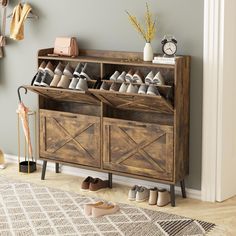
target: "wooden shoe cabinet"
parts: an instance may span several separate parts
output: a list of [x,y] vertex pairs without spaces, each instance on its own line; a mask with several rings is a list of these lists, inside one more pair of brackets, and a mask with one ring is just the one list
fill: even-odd
[[140,60],[134,60],[128,58],[142,58],[142,54],[138,53],[86,50],[81,50],[79,57],[75,58],[48,56],[54,49],[43,49],[38,52],[38,65],[43,61],[50,61],[56,64],[60,61],[65,64],[69,62],[74,68],[80,62],[87,62],[90,74],[94,77],[104,78],[105,75],[111,74],[116,70],[122,72],[131,69],[138,69],[145,75],[152,70],[156,73],[160,70],[166,81],[166,86],[157,86],[161,96],[155,96],[123,93],[99,90],[95,86],[97,81],[91,81],[89,90],[84,92],[66,89],[25,86],[30,90],[38,94],[39,100],[39,142],[40,158],[44,161],[42,173],[42,180],[45,176],[47,161],[56,162],[56,172],[59,172],[59,163],[65,164],[107,173],[112,187],[112,174],[120,175],[169,184],[171,193],[171,204],[175,206],[175,185],[180,181],[183,197],[186,197],[184,179],[188,173],[189,163],[189,93],[190,56],[178,56],[174,65],[161,65],[144,62]]

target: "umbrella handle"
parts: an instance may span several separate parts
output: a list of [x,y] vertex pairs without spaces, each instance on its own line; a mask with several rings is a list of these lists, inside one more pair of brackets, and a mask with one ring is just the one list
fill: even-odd
[[19,100],[20,104],[22,101],[20,93],[20,89],[22,89],[22,87],[25,91],[25,93],[26,95],[28,91],[27,88],[23,87],[25,86],[20,86],[17,90]]

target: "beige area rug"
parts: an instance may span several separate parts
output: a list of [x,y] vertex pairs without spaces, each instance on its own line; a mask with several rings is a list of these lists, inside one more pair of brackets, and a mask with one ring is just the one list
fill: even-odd
[[24,182],[13,180],[0,176],[0,236],[14,235],[21,236],[44,235],[69,235],[73,236],[80,235],[87,236],[94,235],[114,236],[119,235],[136,236],[181,236],[185,235],[192,236],[197,236],[205,235],[216,227],[214,224],[156,211],[148,210],[125,204],[119,204],[121,210],[116,214],[98,218],[86,217],[83,213],[83,205],[97,199],[77,194]]

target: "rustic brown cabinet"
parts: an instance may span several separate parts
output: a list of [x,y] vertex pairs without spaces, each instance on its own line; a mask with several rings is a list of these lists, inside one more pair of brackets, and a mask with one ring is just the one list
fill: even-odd
[[79,57],[75,58],[48,56],[54,49],[43,49],[38,52],[38,65],[43,61],[50,61],[56,65],[59,61],[65,64],[69,62],[74,67],[80,62],[88,63],[89,72],[93,78],[103,78],[117,70],[121,72],[131,69],[138,69],[145,75],[152,70],[154,73],[161,72],[165,79],[167,85],[157,86],[161,96],[155,96],[104,91],[98,89],[98,80],[89,81],[89,90],[85,92],[75,90],[29,86],[24,86],[39,95],[39,131],[40,140],[39,144],[40,158],[44,161],[42,175],[44,180],[47,161],[52,161],[56,163],[56,173],[60,163],[108,173],[111,188],[112,184],[112,174],[121,175],[169,184],[171,193],[171,204],[175,206],[175,185],[180,181],[183,197],[186,197],[185,191],[184,180],[188,173],[189,119],[189,90],[190,56],[178,56],[174,65],[148,63],[136,58],[142,58],[142,53],[115,52],[107,51],[81,50]]

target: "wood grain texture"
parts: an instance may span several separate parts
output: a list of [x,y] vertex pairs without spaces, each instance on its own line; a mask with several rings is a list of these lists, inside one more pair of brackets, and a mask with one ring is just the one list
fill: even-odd
[[55,161],[59,160],[77,164],[86,165],[100,168],[100,118],[91,116],[79,115],[71,113],[50,111],[46,110],[40,110],[40,156],[45,157],[49,157]]
[[172,104],[165,99],[161,96],[154,96],[138,94],[130,94],[117,92],[113,92],[95,89],[91,89],[90,92],[103,102],[115,108],[121,109],[143,111],[152,112],[165,113],[169,114],[173,113],[174,110]]
[[175,100],[174,123],[174,138],[175,142],[174,149],[175,162],[174,166],[175,166],[174,170],[175,182],[177,182],[185,178],[189,171],[189,112],[189,68],[190,58],[181,58],[176,61],[175,78]]
[[100,101],[98,99],[88,92],[83,91],[71,90],[67,89],[51,88],[32,86],[24,86],[29,90],[39,94],[41,96],[43,96],[49,99],[52,99],[64,101],[68,101],[82,103],[91,104],[95,104],[99,105],[100,103]]
[[101,91],[90,86],[89,92],[82,92],[64,89],[27,86],[28,89],[39,95],[40,120],[40,158],[43,159],[94,170],[165,183],[174,184],[185,178],[189,171],[189,94],[190,72],[190,56],[177,56],[175,65],[160,65],[141,61],[142,53],[90,50],[81,50],[80,55],[75,58],[48,56],[48,53],[52,53],[52,49],[43,49],[38,52],[38,65],[44,60],[50,61],[56,65],[59,61],[65,64],[70,63],[74,68],[80,61],[89,63],[90,72],[94,76],[103,78],[104,76],[112,73],[116,70],[127,72],[129,69],[140,70],[144,76],[151,70],[155,73],[160,71],[163,75],[167,85],[163,86],[157,86],[162,96],[153,96],[105,91]]
[[173,176],[173,127],[156,125],[157,124],[149,124],[138,122],[120,120],[104,118],[103,123],[103,130],[104,138],[103,147],[104,153],[103,158],[104,162],[103,164],[105,169],[109,169],[121,172],[131,173],[137,175],[143,175],[149,177],[162,179],[171,181]]

